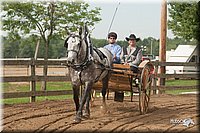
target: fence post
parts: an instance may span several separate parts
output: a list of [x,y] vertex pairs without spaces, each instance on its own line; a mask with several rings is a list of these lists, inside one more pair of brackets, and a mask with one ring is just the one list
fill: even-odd
[[158,62],[160,61],[156,60],[155,65],[154,75],[153,82],[153,94],[158,94],[158,91],[157,88],[158,90],[157,85],[157,81],[158,67]]
[[[31,72],[32,81],[30,81],[30,90],[32,93],[33,91],[35,95],[36,90],[36,86],[35,75],[35,59],[33,58],[32,57],[30,66]],[[36,96],[31,96],[30,98],[30,102],[35,102],[36,100]]]

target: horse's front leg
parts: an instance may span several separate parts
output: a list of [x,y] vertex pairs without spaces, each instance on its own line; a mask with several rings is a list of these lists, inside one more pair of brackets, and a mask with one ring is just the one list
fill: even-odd
[[93,83],[94,82],[86,82],[85,85],[85,89],[84,93],[80,102],[80,106],[76,115],[76,117],[74,121],[76,123],[80,123],[81,121],[82,111],[87,98],[89,97]]
[[73,98],[76,108],[76,115],[77,113],[80,105],[79,102],[79,86],[75,85],[73,85],[72,89],[73,87]]
[[[89,95],[86,100],[86,108],[84,113],[83,111],[83,117],[88,118],[90,117],[90,105],[91,95],[91,91],[89,91]],[[91,90],[91,89],[90,88],[90,90]]]

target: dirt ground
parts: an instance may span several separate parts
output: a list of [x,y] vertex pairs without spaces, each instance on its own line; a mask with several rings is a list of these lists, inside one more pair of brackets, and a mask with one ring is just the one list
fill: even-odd
[[[150,105],[148,113],[144,115],[140,115],[138,105],[138,96],[134,96],[134,101],[130,103],[130,97],[126,97],[123,103],[119,102],[115,102],[112,97],[107,101],[108,113],[102,113],[101,106],[101,98],[96,98],[92,107],[91,108],[91,115],[89,119],[83,119],[81,123],[77,124],[73,124],[73,120],[75,115],[74,104],[72,100],[55,101],[46,101],[33,103],[23,104],[8,105],[4,105],[3,110],[3,132],[32,132],[36,133],[43,132],[105,132],[170,132],[199,132],[199,118],[198,95],[180,95],[178,96],[161,94],[159,95],[155,95],[151,97]],[[184,126],[182,122],[185,118],[190,118],[194,121],[194,125]]]

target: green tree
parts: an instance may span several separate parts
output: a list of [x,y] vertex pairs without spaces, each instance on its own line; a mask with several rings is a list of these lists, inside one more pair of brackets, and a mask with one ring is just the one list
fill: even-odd
[[50,54],[51,52],[50,58],[59,58],[67,56],[66,55],[66,49],[63,47],[64,43],[65,40],[62,39],[58,37],[52,37],[54,38],[51,43],[50,46]]
[[30,44],[32,43],[22,42],[19,46],[19,57],[25,58],[34,57],[34,50],[33,45]]
[[[68,32],[75,31],[78,29],[76,28],[86,23],[90,26],[92,26],[101,19],[97,16],[100,14],[100,8],[96,8],[89,11],[89,4],[82,2],[56,2],[52,1],[36,2],[21,2],[3,2],[2,4],[3,10],[3,14],[2,18],[3,22],[3,29],[9,32],[12,36],[19,35],[15,37],[24,36],[30,34],[35,34],[39,36],[44,42],[45,46],[45,52],[44,60],[46,61],[48,58],[48,51],[50,42],[54,34],[64,37],[66,36]],[[47,74],[47,62],[44,66],[43,73],[45,77]],[[45,87],[46,90],[46,84]]]
[[197,5],[197,9],[196,18],[197,23],[196,36],[197,39],[199,44],[200,44],[200,0]]
[[33,58],[34,56],[36,44],[35,42],[37,41],[37,36],[33,35],[30,36],[26,38],[21,38],[20,41],[19,48],[18,57],[25,58]]
[[93,45],[94,46],[98,48],[100,47],[104,47],[106,45],[108,41],[105,39],[99,39],[91,38],[91,41]]
[[4,43],[3,48],[2,46],[3,50],[3,56],[4,58],[8,58],[12,57],[13,58],[18,57],[19,47],[20,41],[19,40],[15,41],[11,41],[9,40],[5,37],[3,37],[2,40]]
[[171,2],[169,3],[170,7],[168,10],[169,10],[169,14],[170,20],[169,18],[168,23],[169,29],[171,29],[172,30],[175,36],[184,38],[185,39],[189,41],[189,40],[193,39],[197,39],[196,33],[197,31],[197,19],[196,14],[198,10],[197,9],[197,2],[193,1],[194,2]]

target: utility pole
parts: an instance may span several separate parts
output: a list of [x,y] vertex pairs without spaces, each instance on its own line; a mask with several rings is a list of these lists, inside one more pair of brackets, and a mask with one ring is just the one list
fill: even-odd
[[[165,62],[166,60],[166,42],[167,26],[167,4],[166,0],[162,0],[161,9],[161,31],[160,40],[159,55],[159,61],[161,62]],[[161,85],[165,85],[165,78],[161,78],[158,80],[158,84]],[[159,73],[162,74],[166,73],[165,72],[165,66],[161,66],[163,67],[160,67]]]
[[152,46],[153,42],[153,39],[149,40],[151,41],[151,50],[150,54],[153,55],[153,50]]

